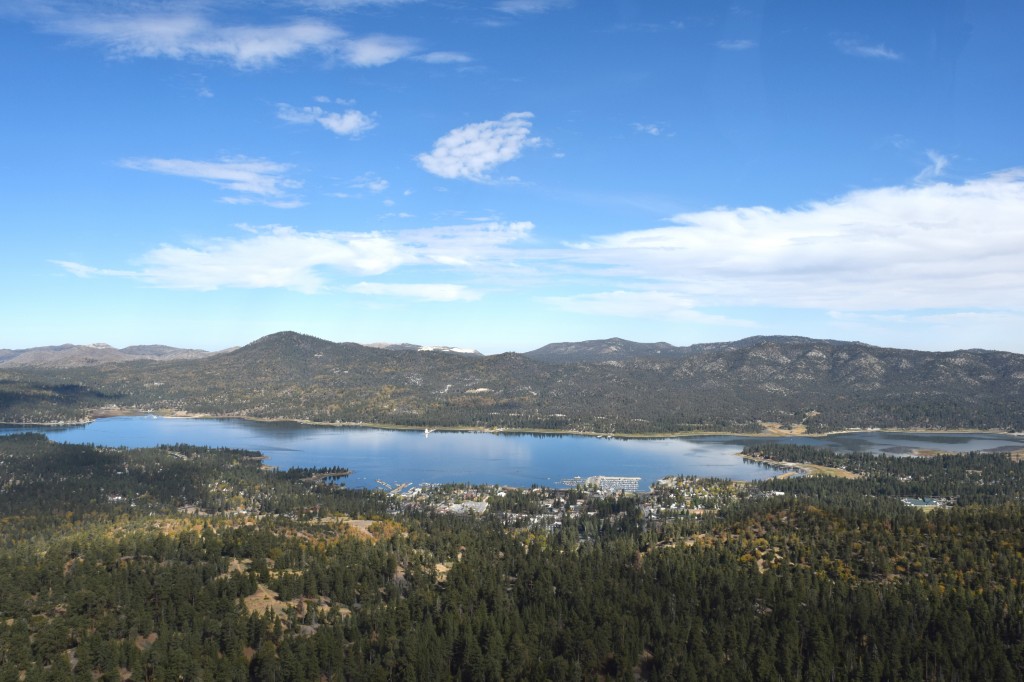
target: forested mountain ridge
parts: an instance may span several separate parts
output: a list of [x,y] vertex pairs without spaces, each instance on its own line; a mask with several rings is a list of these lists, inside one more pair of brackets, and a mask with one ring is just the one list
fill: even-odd
[[543,428],[613,433],[647,433],[700,431],[760,431],[765,423],[788,425],[816,432],[846,428],[955,428],[1024,430],[1024,355],[995,351],[969,350],[941,353],[882,348],[860,343],[789,337],[754,337],[735,342],[676,347],[666,344],[635,344],[619,339],[550,346],[525,354],[480,355],[374,348],[352,343],[335,343],[291,331],[265,337],[236,350],[190,361],[144,362],[51,370],[0,371],[0,421],[17,422],[78,418],[103,406],[252,417],[444,427]]
[[635,342],[615,337],[609,339],[574,342],[562,342],[548,344],[540,348],[524,353],[527,357],[544,362],[562,363],[583,362],[599,362],[631,360],[647,357],[681,357],[687,355],[690,347],[677,347],[665,342],[645,343]]
[[0,348],[0,367],[51,367],[58,368],[147,360],[159,360],[163,361],[196,359],[210,355],[209,351],[193,349],[184,349],[163,345],[137,345],[118,349],[102,343],[83,345],[68,344],[12,350]]

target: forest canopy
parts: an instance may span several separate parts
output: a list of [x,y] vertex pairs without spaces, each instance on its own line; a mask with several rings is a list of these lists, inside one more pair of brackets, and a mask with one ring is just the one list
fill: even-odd
[[[837,454],[810,448],[759,447],[761,457],[842,465],[859,478],[801,477],[745,484],[685,479],[650,494],[591,497],[587,491],[477,489],[491,504],[483,514],[444,514],[424,501],[325,483],[309,472],[266,470],[256,453],[181,445],[131,449],[59,444],[29,433],[0,440],[0,680],[135,679],[281,680],[402,679],[1019,679],[1024,671],[1024,547],[1023,465],[1006,453],[924,458]],[[901,498],[925,495],[952,501],[927,514]],[[667,504],[696,489],[689,508]],[[457,485],[432,494],[466,497]]]

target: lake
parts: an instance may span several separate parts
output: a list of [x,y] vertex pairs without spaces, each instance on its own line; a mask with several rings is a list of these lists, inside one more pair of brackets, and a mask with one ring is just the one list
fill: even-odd
[[[467,482],[528,487],[532,484],[555,487],[564,479],[597,475],[639,477],[641,491],[665,475],[684,475],[753,480],[774,476],[779,471],[744,460],[736,454],[746,445],[766,440],[755,436],[704,436],[645,439],[600,438],[574,435],[504,434],[469,432],[425,432],[353,427],[314,426],[287,422],[257,422],[238,419],[202,419],[139,416],[107,418],[72,427],[0,427],[0,435],[29,431],[45,433],[55,441],[113,446],[141,447],[179,443],[253,450],[263,453],[270,465],[284,469],[292,467],[347,467],[353,472],[346,480],[348,487],[375,488],[380,484]],[[983,433],[896,433],[872,431],[840,434],[822,438],[784,437],[776,441],[822,446],[837,450],[901,454],[915,447],[956,452],[1024,447],[1023,437]]]

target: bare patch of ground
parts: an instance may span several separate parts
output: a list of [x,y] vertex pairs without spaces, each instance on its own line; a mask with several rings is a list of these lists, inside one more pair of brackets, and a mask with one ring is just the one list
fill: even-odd
[[277,616],[282,617],[291,604],[278,598],[278,593],[272,590],[266,585],[259,583],[256,592],[244,598],[244,605],[249,613],[257,613],[264,614],[272,610]]
[[762,422],[765,435],[779,436],[806,435],[807,429],[804,424],[793,424],[788,426],[784,426],[780,423],[772,422]]
[[157,632],[153,632],[145,637],[141,635],[136,636],[134,644],[139,651],[145,651],[152,647],[158,638]]
[[375,539],[374,535],[369,531],[371,527],[376,521],[361,519],[346,519],[345,522],[348,527],[354,529],[357,535],[366,539],[373,540]]

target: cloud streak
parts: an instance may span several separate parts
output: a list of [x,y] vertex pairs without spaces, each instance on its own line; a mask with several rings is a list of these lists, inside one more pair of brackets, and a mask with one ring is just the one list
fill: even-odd
[[[159,10],[157,5],[144,5],[136,12],[116,11],[105,12],[95,7],[50,3],[25,14],[46,31],[102,46],[115,58],[155,58],[224,60],[240,70],[259,70],[307,54],[318,54],[330,62],[337,60],[354,67],[378,67],[412,56],[418,51],[418,42],[410,38],[380,34],[355,37],[331,23],[313,18],[266,24],[217,24],[195,9]],[[305,4],[322,9],[348,9],[366,5],[384,5],[399,4],[399,0],[323,1]],[[439,63],[465,61],[464,56],[449,52],[436,52],[421,56],[424,61]]]
[[[489,223],[481,225],[439,227],[395,232],[303,232],[289,226],[273,225],[258,227],[241,226],[247,234],[243,237],[208,240],[186,246],[164,244],[146,253],[139,259],[140,267],[133,270],[114,270],[68,261],[53,261],[68,272],[79,277],[121,277],[135,279],[155,287],[207,291],[229,288],[280,288],[310,294],[331,290],[339,277],[382,275],[404,266],[432,266],[466,271],[485,270],[491,273],[516,257],[508,249],[509,245],[526,237],[532,228],[530,223]],[[461,285],[421,286],[417,295],[402,285],[362,283],[347,288],[357,293],[396,296],[403,295],[432,300],[472,300],[479,296]]]
[[185,13],[149,13],[133,15],[63,15],[47,23],[50,30],[104,45],[117,57],[165,57],[174,59],[199,58],[225,59],[240,69],[259,69],[309,51],[328,53],[336,50],[346,33],[331,25],[317,20],[307,19],[281,24],[260,26],[252,25],[217,26],[200,15]]
[[463,285],[442,283],[400,284],[390,283],[361,282],[348,288],[350,292],[367,295],[397,297],[408,299],[439,302],[470,301],[478,300],[482,297],[481,293],[470,289]]
[[415,59],[430,64],[465,64],[473,61],[471,57],[462,53],[445,51],[436,51],[416,56]]
[[833,43],[842,53],[852,56],[862,57],[875,59],[894,60],[898,60],[902,58],[901,54],[882,44],[865,44],[859,41],[850,39],[838,39]]
[[571,4],[571,0],[501,0],[495,4],[495,9],[501,12],[514,15],[523,14],[535,14],[544,13],[550,10],[564,8]]
[[566,296],[556,296],[542,297],[541,301],[565,311],[574,313],[635,318],[666,318],[704,324],[723,324],[739,326],[752,326],[751,322],[732,319],[724,316],[707,314],[697,309],[695,300],[674,292],[658,290],[614,290]]
[[431,152],[420,154],[417,159],[423,169],[430,173],[446,179],[465,179],[477,182],[487,182],[491,180],[489,172],[500,165],[518,158],[525,148],[538,145],[541,140],[530,136],[533,114],[529,112],[508,113],[499,120],[470,124],[454,129],[437,140]]
[[932,182],[942,176],[949,163],[949,159],[945,156],[933,150],[928,150],[926,153],[930,163],[915,177],[915,181],[919,184]]
[[716,42],[716,46],[721,49],[732,51],[740,51],[749,50],[757,47],[757,42],[749,39],[734,39],[732,40],[720,40]]
[[254,196],[263,203],[277,207],[293,207],[301,204],[287,192],[301,187],[301,182],[287,178],[285,174],[292,166],[263,159],[254,159],[246,157],[231,157],[215,161],[201,161],[172,158],[131,158],[122,160],[119,165],[130,169],[176,176],[199,179],[226,190],[237,193],[241,195],[222,199],[229,203],[250,203]]

